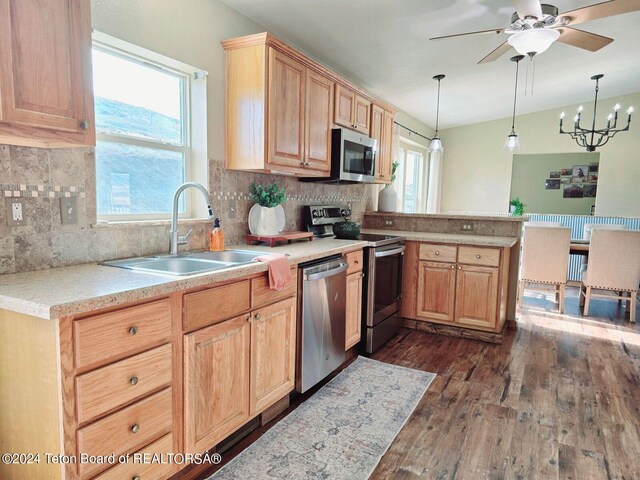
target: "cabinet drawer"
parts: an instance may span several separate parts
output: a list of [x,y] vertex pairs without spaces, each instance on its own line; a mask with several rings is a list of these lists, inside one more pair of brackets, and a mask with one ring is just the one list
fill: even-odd
[[75,362],[78,369],[125,357],[167,340],[171,334],[171,305],[169,299],[159,301],[127,308],[120,310],[75,321],[73,326],[75,343]]
[[269,282],[268,273],[259,277],[255,278],[251,280],[251,308],[254,309],[261,306],[271,304],[276,302],[296,295],[297,287],[297,268],[291,268],[292,279],[284,290],[277,291],[270,289]]
[[79,423],[84,423],[96,417],[171,383],[172,364],[171,345],[168,344],[82,375],[76,378],[76,387],[78,419]]
[[[113,453],[117,455],[139,449],[162,435],[170,432],[172,425],[172,389],[168,388],[107,417],[77,431],[77,451],[89,455],[108,455]],[[104,465],[99,465],[87,463],[79,463],[80,474],[84,477],[103,469]]]
[[363,267],[363,250],[353,252],[349,253],[346,256],[349,266],[347,271],[347,275],[357,272],[362,271]]
[[498,267],[500,262],[500,249],[496,248],[492,248],[468,246],[460,246],[458,254],[458,262],[465,264]]
[[188,331],[192,331],[205,326],[214,324],[236,316],[250,309],[250,280],[242,281],[193,293],[185,295],[184,300],[184,328]]
[[456,262],[457,247],[449,245],[441,245],[425,243],[421,243],[419,249],[419,260],[450,262]]
[[143,463],[139,460],[135,461],[132,456],[127,463],[120,463],[102,474],[94,478],[94,480],[118,480],[139,478],[141,480],[155,480],[163,478],[168,478],[173,472],[173,465],[169,463],[166,454],[174,452],[172,434],[168,434],[137,452],[143,459],[142,455],[154,455],[167,463]]

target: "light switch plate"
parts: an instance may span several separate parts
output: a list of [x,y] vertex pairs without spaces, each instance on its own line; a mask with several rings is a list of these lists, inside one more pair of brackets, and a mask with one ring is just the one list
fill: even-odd
[[77,204],[77,197],[60,197],[60,203],[61,223],[64,225],[72,225],[78,223]]
[[7,223],[10,227],[18,226],[22,226],[26,225],[26,219],[25,202],[23,198],[5,198],[6,209]]

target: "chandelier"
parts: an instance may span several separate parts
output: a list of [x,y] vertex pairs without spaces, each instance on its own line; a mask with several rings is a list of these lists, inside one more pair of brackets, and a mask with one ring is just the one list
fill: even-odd
[[574,118],[574,126],[573,131],[564,131],[563,128],[564,111],[560,116],[560,134],[568,134],[574,139],[579,146],[586,147],[587,152],[593,152],[598,147],[603,146],[618,133],[629,129],[633,107],[629,107],[627,110],[628,117],[626,127],[617,129],[618,113],[621,104],[616,104],[614,108],[614,113],[610,113],[607,118],[607,124],[606,128],[596,129],[596,119],[597,105],[599,86],[599,80],[605,75],[601,74],[597,74],[590,78],[596,82],[595,89],[595,96],[593,112],[593,118],[591,130],[580,126],[581,116],[583,109],[582,105],[578,108],[577,113]]

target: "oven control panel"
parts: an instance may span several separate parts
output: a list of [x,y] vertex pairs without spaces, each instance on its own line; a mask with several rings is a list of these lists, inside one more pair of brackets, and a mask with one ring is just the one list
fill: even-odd
[[308,226],[315,225],[331,225],[331,224],[343,221],[351,216],[351,209],[347,206],[304,206],[305,216],[305,220]]

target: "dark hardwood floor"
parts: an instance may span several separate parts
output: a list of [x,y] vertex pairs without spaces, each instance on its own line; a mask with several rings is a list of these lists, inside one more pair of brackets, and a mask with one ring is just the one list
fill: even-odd
[[[373,479],[620,479],[640,479],[640,327],[629,322],[622,307],[616,301],[594,300],[588,319],[580,315],[576,289],[568,289],[565,316],[554,311],[553,295],[527,289],[524,309],[518,312],[518,328],[507,332],[505,340],[501,345],[405,330],[372,357],[379,360],[432,372],[438,374],[406,425],[398,435],[372,475]],[[228,461],[264,432],[265,428],[255,432],[222,456]],[[211,472],[194,478],[205,479]]]

